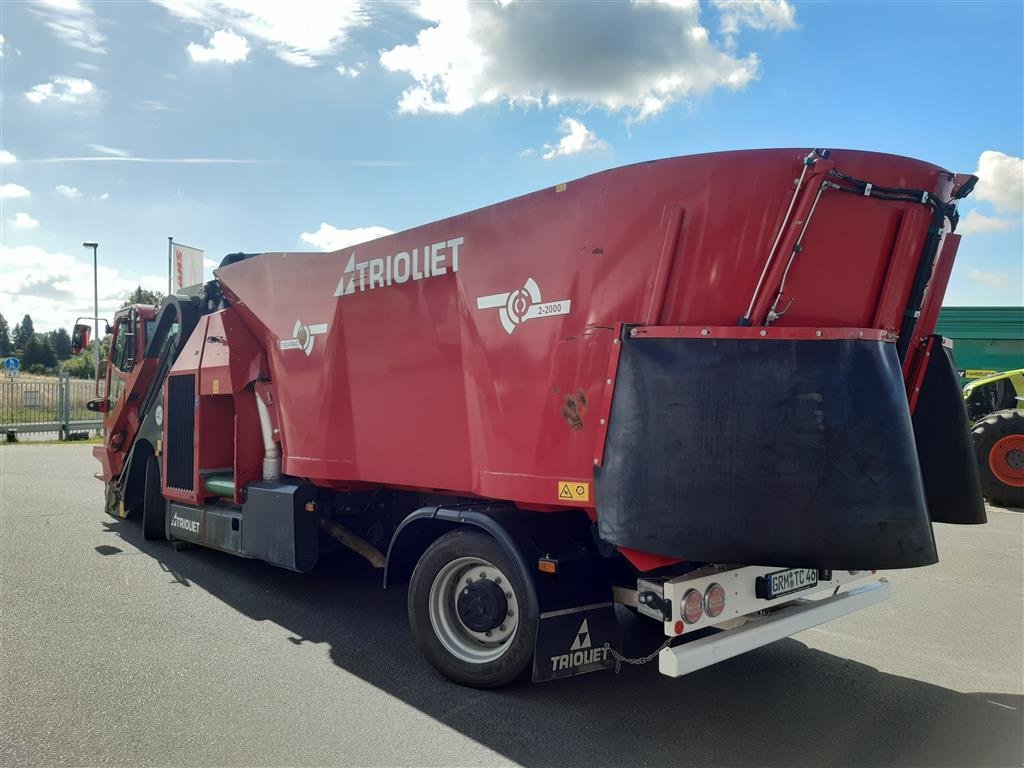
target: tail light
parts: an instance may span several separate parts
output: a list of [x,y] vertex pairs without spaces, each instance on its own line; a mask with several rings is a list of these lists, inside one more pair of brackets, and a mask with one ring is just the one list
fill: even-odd
[[704,597],[704,611],[709,618],[715,618],[722,614],[725,607],[726,599],[726,593],[723,587],[717,583],[713,583],[705,590]]
[[695,589],[690,589],[684,594],[681,604],[682,615],[684,620],[687,624],[695,624],[700,620],[703,614],[703,607],[704,599],[701,593]]

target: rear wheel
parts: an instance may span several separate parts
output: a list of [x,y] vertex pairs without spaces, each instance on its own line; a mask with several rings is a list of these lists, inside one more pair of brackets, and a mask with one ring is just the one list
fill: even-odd
[[143,499],[142,520],[143,534],[145,539],[165,539],[165,514],[166,504],[162,492],[159,459],[154,455],[150,455],[147,460]]
[[1005,506],[1024,507],[1024,412],[1015,409],[995,412],[976,423],[972,430],[975,450],[983,494],[993,503]]
[[516,564],[492,537],[472,530],[456,530],[441,537],[430,546],[419,560],[411,577],[408,596],[409,619],[414,639],[421,652],[441,673],[460,684],[480,688],[496,688],[512,682],[523,674],[532,662],[538,618],[536,602]]

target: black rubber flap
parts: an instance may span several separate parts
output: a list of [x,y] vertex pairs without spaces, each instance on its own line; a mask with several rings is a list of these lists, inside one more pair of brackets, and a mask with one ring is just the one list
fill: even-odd
[[940,338],[935,338],[913,417],[913,424],[930,518],[934,522],[962,524],[982,524],[987,522],[968,418],[956,368],[949,351],[942,347]]
[[708,339],[634,339],[624,334],[603,463],[595,472],[600,536],[617,545],[694,561],[864,570],[923,566],[937,561],[903,382],[894,345],[871,341]]

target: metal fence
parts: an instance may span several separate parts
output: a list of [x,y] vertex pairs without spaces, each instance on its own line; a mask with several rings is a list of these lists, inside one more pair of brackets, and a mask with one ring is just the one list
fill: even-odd
[[0,435],[33,433],[37,434],[54,433],[60,439],[67,439],[72,432],[97,431],[103,427],[99,414],[87,410],[85,403],[94,397],[95,385],[92,381],[72,379],[64,373],[55,378],[45,379],[10,379],[0,382]]

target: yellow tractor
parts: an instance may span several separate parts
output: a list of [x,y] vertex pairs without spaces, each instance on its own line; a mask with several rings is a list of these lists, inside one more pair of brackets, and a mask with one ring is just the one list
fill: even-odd
[[974,447],[983,494],[993,503],[1004,506],[1024,507],[1024,368],[1003,372],[972,381],[964,389],[967,412],[971,421]]

